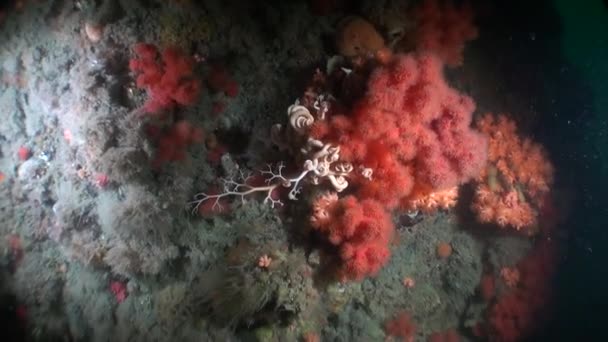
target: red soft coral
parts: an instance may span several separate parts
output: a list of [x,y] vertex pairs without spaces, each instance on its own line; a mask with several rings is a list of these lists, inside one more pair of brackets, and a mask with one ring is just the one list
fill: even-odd
[[360,201],[355,196],[347,196],[340,200],[336,196],[324,194],[315,199],[313,218],[313,227],[323,234],[334,245],[338,246],[341,263],[340,267],[339,276],[342,280],[361,280],[368,275],[375,275],[388,260],[390,253],[388,246],[394,232],[394,226],[389,214],[379,202],[369,199]]
[[[431,54],[394,55],[391,60],[375,69],[369,77],[367,93],[350,108],[334,107],[324,120],[317,120],[310,129],[312,137],[340,147],[340,160],[351,163],[356,169],[372,171],[351,178],[353,195],[340,200],[334,199],[327,206],[326,198],[313,204],[313,226],[325,235],[331,243],[338,246],[342,263],[340,274],[343,279],[359,279],[376,273],[388,259],[390,239],[394,229],[389,212],[399,206],[411,209],[423,199],[441,191],[455,191],[456,186],[477,177],[485,164],[487,155],[486,137],[470,127],[475,106],[472,100],[449,86],[444,79],[442,60]],[[453,201],[445,204],[453,205]]]
[[156,138],[158,147],[155,158],[152,165],[157,168],[168,162],[181,161],[186,158],[188,148],[194,144],[201,143],[204,138],[204,132],[201,128],[193,126],[191,123],[185,120],[180,120],[164,130],[155,126],[148,126],[148,131],[152,138]]
[[223,92],[226,96],[231,97],[237,97],[239,90],[239,85],[232,77],[228,72],[226,68],[218,64],[214,64],[211,68],[207,78],[207,82],[210,89],[215,92]]
[[341,159],[373,170],[372,181],[360,180],[357,194],[363,198],[371,198],[381,201],[389,210],[400,204],[406,206],[414,199],[409,196],[415,191],[416,195],[426,195],[433,191],[449,189],[476,177],[485,165],[487,150],[486,137],[470,127],[475,104],[472,100],[449,86],[444,79],[442,61],[432,54],[394,55],[390,62],[377,68],[370,76],[367,93],[353,107],[350,113],[332,113],[327,121],[315,123],[311,130],[314,137],[341,146]]
[[389,336],[401,338],[402,341],[407,342],[413,342],[416,332],[416,327],[412,320],[411,315],[407,312],[401,311],[392,319],[387,321],[384,328],[386,335]]
[[457,331],[456,329],[448,329],[448,330],[441,332],[436,332],[432,333],[429,337],[428,342],[459,342],[460,340],[460,336]]
[[414,18],[416,22],[416,28],[414,34],[415,43],[417,51],[427,51],[435,53],[449,66],[460,66],[463,61],[463,51],[466,42],[475,39],[478,35],[478,31],[473,22],[473,12],[471,7],[467,4],[457,7],[450,1],[426,0],[414,9]]
[[159,53],[157,47],[151,44],[139,43],[134,48],[137,57],[130,60],[129,64],[130,70],[137,74],[136,85],[147,90],[149,97],[143,108],[146,113],[154,113],[171,108],[177,105],[192,105],[197,101],[201,90],[200,80],[196,79],[193,74],[194,68],[194,60],[178,48],[169,47]]
[[521,340],[528,336],[546,317],[545,313],[549,311],[551,300],[551,289],[550,285],[555,272],[555,247],[549,240],[543,240],[531,253],[518,263],[517,267],[520,271],[520,280],[516,288],[511,289],[498,298],[496,302],[490,307],[487,313],[487,332],[491,340],[507,342]]

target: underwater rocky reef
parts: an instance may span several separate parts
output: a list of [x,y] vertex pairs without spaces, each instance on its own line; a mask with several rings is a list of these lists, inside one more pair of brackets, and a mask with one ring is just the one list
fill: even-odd
[[533,134],[542,116],[520,99],[522,90],[500,86],[508,64],[483,31],[484,5],[459,1],[295,1],[21,0],[6,4],[0,11],[0,299],[15,340],[50,341],[518,341],[531,334],[548,318],[553,296],[552,285],[560,255],[559,224],[567,218],[568,190],[560,181],[551,153]]

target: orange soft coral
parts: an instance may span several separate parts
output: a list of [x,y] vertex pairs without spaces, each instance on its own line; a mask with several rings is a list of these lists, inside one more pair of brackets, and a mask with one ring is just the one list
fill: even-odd
[[502,267],[500,271],[500,275],[505,284],[510,288],[513,288],[517,286],[520,280],[520,274],[519,270],[515,267]]
[[424,213],[433,213],[440,209],[447,210],[455,206],[457,202],[458,196],[458,187],[453,187],[446,190],[441,190],[432,192],[427,195],[416,197],[409,203],[409,210],[418,210]]
[[488,164],[478,178],[472,207],[479,220],[484,223],[494,222],[502,227],[509,226],[519,230],[536,226],[538,211],[542,206],[553,180],[553,168],[542,147],[528,139],[523,139],[518,136],[515,123],[503,115],[497,116],[487,114],[476,122],[478,129],[489,136],[488,154]]

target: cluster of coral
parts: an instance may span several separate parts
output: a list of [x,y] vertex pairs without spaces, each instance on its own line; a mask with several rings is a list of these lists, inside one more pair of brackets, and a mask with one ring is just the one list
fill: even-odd
[[[475,103],[472,98],[450,86],[444,75],[444,67],[462,65],[464,44],[478,36],[469,6],[458,7],[448,2],[425,1],[411,12],[418,24],[409,37],[413,44],[395,43],[385,46],[384,39],[372,24],[359,17],[348,17],[340,23],[336,38],[337,48],[344,58],[333,62],[327,71],[317,70],[305,92],[287,111],[288,124],[274,125],[270,135],[274,144],[295,162],[293,174],[284,174],[282,165],[277,171],[270,170],[260,173],[267,178],[263,185],[255,186],[246,180],[225,182],[224,191],[212,194],[201,193],[195,202],[196,206],[231,196],[244,197],[260,191],[266,194],[265,202],[284,204],[276,198],[275,189],[289,188],[289,199],[296,200],[307,182],[315,190],[306,192],[311,204],[310,226],[332,246],[336,264],[336,278],[342,281],[360,281],[379,272],[390,258],[390,246],[396,234],[391,214],[403,210],[414,216],[419,212],[430,214],[457,206],[459,186],[475,187],[471,208],[481,223],[493,223],[502,227],[509,226],[535,235],[539,211],[548,196],[554,171],[541,146],[519,136],[515,123],[504,116],[486,115],[474,122]],[[386,328],[389,333],[405,329],[396,335],[408,341],[415,334],[408,315],[404,314]],[[518,284],[518,272],[509,272],[509,284]],[[498,328],[486,333],[512,339]],[[490,322],[495,322],[496,314],[490,314]],[[403,284],[414,286],[413,278]],[[436,340],[444,338],[438,333]]]
[[198,100],[201,90],[201,81],[193,75],[195,63],[194,59],[176,47],[167,47],[160,53],[155,45],[140,43],[133,47],[136,57],[129,61],[129,69],[136,74],[136,87],[145,89],[148,94],[148,98],[141,109],[144,113],[158,117],[161,122],[154,124],[149,123],[147,129],[148,136],[152,139],[157,141],[158,149],[154,162],[156,168],[160,167],[164,163],[184,160],[189,146],[203,141],[203,129],[192,126],[189,121],[178,118],[172,118],[167,112],[178,106],[187,106],[195,104]]
[[[310,128],[310,136],[314,139],[340,147],[340,161],[347,163],[353,171],[348,176],[354,197],[373,203],[387,213],[399,207],[408,209],[421,204],[421,200],[437,192],[449,190],[470,180],[479,174],[486,159],[486,137],[471,128],[472,115],[474,108],[473,101],[447,85],[443,77],[441,60],[433,54],[418,54],[395,55],[373,69],[369,78],[364,96],[349,108],[340,108],[341,104],[333,104],[323,120],[317,120]],[[341,231],[347,231],[354,226],[346,221],[342,227],[337,225],[341,218],[358,214],[352,209],[337,212],[326,221],[333,223],[331,228],[317,224],[318,229],[331,231],[334,235]],[[373,252],[361,253],[369,255],[369,262],[360,257],[356,264],[349,267],[352,278],[360,279],[362,275],[376,273],[362,271],[367,268],[366,263],[376,263],[375,259],[387,253],[378,251],[378,257],[372,256]],[[381,235],[391,236],[393,228],[389,222],[378,229],[387,232]],[[387,248],[389,238],[383,243]]]

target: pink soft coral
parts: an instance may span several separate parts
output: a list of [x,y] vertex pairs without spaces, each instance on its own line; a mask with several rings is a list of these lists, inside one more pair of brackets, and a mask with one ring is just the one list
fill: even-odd
[[126,284],[124,282],[113,280],[115,281],[111,281],[110,286],[110,290],[119,304],[123,302],[128,297],[128,293]]

